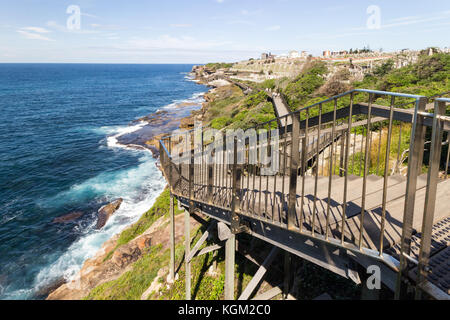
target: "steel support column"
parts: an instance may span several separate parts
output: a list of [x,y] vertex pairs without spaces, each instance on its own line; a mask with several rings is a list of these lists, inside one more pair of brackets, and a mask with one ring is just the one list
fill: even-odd
[[290,291],[291,270],[291,265],[292,263],[291,258],[291,254],[285,250],[284,255],[284,275],[283,294],[283,300],[287,299]]
[[236,239],[234,234],[230,234],[232,235],[226,240],[225,249],[225,300],[234,300],[234,291],[235,269],[235,253]]

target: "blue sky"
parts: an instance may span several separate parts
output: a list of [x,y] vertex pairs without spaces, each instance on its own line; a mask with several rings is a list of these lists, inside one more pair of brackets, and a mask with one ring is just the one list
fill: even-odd
[[[361,0],[340,1],[322,0],[317,1],[289,0],[135,0],[121,1],[99,0],[0,0],[0,62],[58,62],[81,63],[204,63],[214,61],[236,61],[258,56],[264,51],[282,53],[292,50],[305,50],[316,55],[327,49],[340,50],[366,46],[387,51],[406,48],[417,49],[433,46],[446,47],[450,45],[450,0],[407,1]],[[66,12],[69,5],[77,5],[81,10],[80,29],[68,30],[67,21],[71,15]],[[372,5],[379,7],[379,28],[368,28],[367,21],[371,18],[373,11],[368,14],[367,9]]]

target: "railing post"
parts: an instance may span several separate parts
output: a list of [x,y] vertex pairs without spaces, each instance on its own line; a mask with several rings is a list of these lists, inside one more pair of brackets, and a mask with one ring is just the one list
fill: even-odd
[[237,146],[238,138],[234,136],[233,147],[232,181],[231,220],[231,236],[226,240],[225,249],[225,300],[234,300],[234,290],[235,266],[236,234],[241,232],[245,229],[240,224],[240,219],[237,213],[240,206],[240,200],[239,196],[240,192],[240,187],[241,171],[237,162],[238,160],[238,150]]
[[341,138],[340,151],[339,170],[339,175],[340,177],[344,177],[346,170],[345,172],[344,165],[345,167],[344,161],[346,161],[344,149],[345,149],[346,140],[347,138],[346,131],[342,130],[344,131],[341,131]]
[[[173,191],[173,172],[172,165],[173,164],[169,163],[169,186],[172,193]],[[172,154],[172,148],[171,137],[169,137],[168,140],[168,145],[169,159],[167,159],[163,160],[165,161],[169,160],[171,163],[171,159],[170,158]],[[166,155],[163,157],[166,158]],[[160,154],[161,156],[161,153]]]
[[427,272],[431,247],[431,241],[433,224],[435,208],[437,188],[442,147],[443,129],[443,124],[439,117],[441,115],[445,115],[446,109],[446,103],[442,101],[435,101],[432,138],[426,191],[421,234],[421,243],[418,262],[419,260],[416,288],[416,298],[420,298],[421,294],[420,288],[421,284],[425,282],[427,278],[428,272]]
[[[290,173],[289,196],[288,210],[287,225],[288,229],[294,229],[295,225],[296,217],[296,208],[297,186],[298,170],[300,158],[299,147],[300,124],[299,115],[297,114],[292,114],[292,125],[291,142],[292,140],[291,149],[291,156]],[[301,170],[305,171],[305,167]]]
[[232,190],[231,214],[231,230],[233,234],[241,233],[242,229],[240,226],[240,219],[238,213],[240,206],[240,189],[241,171],[239,166],[237,163],[238,158],[237,153],[238,153],[237,142],[238,141],[237,137],[234,137],[233,159],[232,176],[233,181]]
[[445,165],[445,170],[444,179],[447,180],[448,176],[448,172],[450,157],[450,132],[447,132],[447,155]]
[[400,266],[396,284],[395,299],[400,299],[404,292],[403,279],[407,277],[407,261],[405,257],[410,255],[413,219],[414,213],[415,198],[417,186],[417,179],[421,169],[425,136],[424,116],[419,113],[426,111],[425,110],[427,99],[426,97],[421,97],[416,100],[416,104],[412,126],[410,148],[408,162],[408,170],[403,220],[402,237],[401,236]]
[[192,143],[190,145],[191,148],[190,153],[191,153],[188,173],[189,183],[189,210],[185,212],[185,271],[186,277],[185,281],[186,295],[186,300],[191,300],[191,265],[187,258],[190,254],[190,214],[194,211],[193,192],[194,165],[194,151]]
[[[305,127],[302,131],[304,134],[304,138],[302,139],[301,170],[302,181],[301,184],[302,192],[301,190],[300,210],[299,229],[301,233],[303,230],[303,220],[304,208],[305,186],[305,181],[307,162],[307,144],[308,140],[309,122],[309,108],[306,112]],[[284,187],[284,180],[283,182],[283,189]],[[284,191],[283,194],[284,196]]]
[[212,163],[208,163],[207,168],[207,179],[208,183],[207,188],[207,193],[208,203],[212,204],[213,194],[213,170],[214,168]]

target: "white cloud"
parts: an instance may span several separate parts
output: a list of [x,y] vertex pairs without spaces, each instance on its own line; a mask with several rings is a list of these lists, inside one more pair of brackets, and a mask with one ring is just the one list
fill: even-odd
[[435,21],[439,20],[448,19],[448,14],[444,12],[444,14],[440,15],[433,16],[425,18],[415,17],[406,17],[394,19],[395,22],[388,24],[383,24],[382,23],[381,28],[388,28],[402,26],[421,23]]
[[48,33],[52,32],[44,28],[38,27],[24,27],[19,30],[22,30],[31,32],[40,33]]
[[52,41],[56,41],[54,40],[49,38],[42,35],[43,34],[31,32],[23,30],[18,30],[16,31],[25,37],[25,38],[35,40]]

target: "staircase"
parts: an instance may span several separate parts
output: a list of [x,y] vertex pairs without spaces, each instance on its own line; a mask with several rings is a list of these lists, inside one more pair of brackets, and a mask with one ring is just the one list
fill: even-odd
[[[163,139],[160,143],[161,166],[174,196],[192,213],[197,210],[216,220],[230,225],[233,234],[246,232],[348,278],[355,278],[350,260],[365,267],[375,264],[383,270],[382,280],[399,298],[405,295],[407,284],[414,286],[417,299],[424,293],[438,299],[448,299],[450,270],[439,267],[439,274],[431,276],[430,263],[436,264],[435,256],[443,260],[446,256],[450,228],[434,230],[450,217],[450,180],[446,180],[450,151],[443,146],[450,136],[450,118],[445,115],[450,99],[436,98],[433,106],[427,103],[427,98],[413,95],[367,90],[354,90],[302,109],[294,113],[284,114],[274,120],[278,129],[268,134],[269,140],[221,132],[214,140],[205,141],[207,127]],[[255,128],[255,133],[266,127],[274,127],[270,122]],[[414,106],[408,109],[399,108],[396,99],[402,101],[402,106]],[[389,106],[378,105],[376,101],[390,101]],[[409,141],[409,149],[405,147],[405,139]]]

